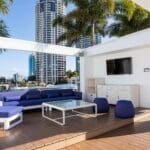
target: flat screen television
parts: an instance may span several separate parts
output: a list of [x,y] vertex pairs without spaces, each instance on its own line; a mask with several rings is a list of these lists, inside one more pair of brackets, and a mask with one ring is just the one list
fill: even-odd
[[127,74],[132,74],[132,58],[130,57],[126,58],[122,58],[118,59],[107,60],[106,62],[107,66],[107,75],[112,75]]

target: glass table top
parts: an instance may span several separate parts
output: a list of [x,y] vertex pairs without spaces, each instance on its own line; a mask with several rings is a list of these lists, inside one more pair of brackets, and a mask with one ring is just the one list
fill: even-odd
[[95,104],[94,103],[86,102],[82,100],[75,100],[72,99],[68,100],[64,100],[58,101],[46,102],[45,104],[58,107],[60,108],[67,109],[84,107],[88,106],[86,107],[90,106],[94,106]]

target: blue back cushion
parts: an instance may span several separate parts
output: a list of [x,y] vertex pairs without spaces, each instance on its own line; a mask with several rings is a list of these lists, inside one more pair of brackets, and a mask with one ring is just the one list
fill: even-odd
[[28,100],[35,99],[40,99],[41,98],[41,94],[39,90],[33,89],[34,90],[29,90],[28,92],[23,95],[21,99],[23,99],[24,101],[24,99]]
[[70,89],[64,89],[66,90],[61,90],[61,94],[63,97],[72,96],[74,95],[74,92]]
[[45,90],[41,91],[41,97],[44,98],[53,98],[61,96],[60,95],[59,90]]

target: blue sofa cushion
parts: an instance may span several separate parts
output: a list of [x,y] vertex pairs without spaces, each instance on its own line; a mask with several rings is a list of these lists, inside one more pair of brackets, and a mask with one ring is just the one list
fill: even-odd
[[51,100],[47,99],[35,99],[37,100],[34,99],[32,100],[23,100],[19,102],[19,106],[25,106],[23,107],[29,106],[40,105],[44,102],[47,102]]
[[0,100],[3,101],[7,102],[8,101],[13,101],[20,100],[22,96],[23,95],[28,91],[26,90],[18,90],[20,91],[16,91],[4,92],[0,93]]
[[22,100],[27,99],[25,100],[30,100],[33,99],[31,100],[36,99],[40,99],[41,98],[41,94],[40,91],[35,89],[36,90],[30,90],[21,97]]
[[17,114],[18,113],[22,112],[22,107],[17,107],[19,106],[15,107],[17,106],[3,106],[1,107],[0,108],[0,117],[5,118],[7,118]]
[[41,97],[44,98],[50,98],[59,97],[60,95],[59,91],[57,90],[44,90],[42,91],[41,92]]
[[6,101],[8,102],[4,102],[4,106],[19,106],[19,102],[21,101]]

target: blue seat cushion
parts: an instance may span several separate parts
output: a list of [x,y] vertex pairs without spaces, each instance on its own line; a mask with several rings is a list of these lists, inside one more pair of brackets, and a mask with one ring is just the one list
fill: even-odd
[[26,90],[22,90],[18,91],[14,91],[4,92],[0,93],[0,100],[7,102],[8,101],[13,101],[20,100],[23,95],[28,91]]
[[28,106],[40,105],[44,102],[47,102],[51,100],[47,99],[35,99],[37,100],[34,99],[32,100],[25,100],[19,101],[19,106],[25,106],[23,107]]
[[22,112],[22,107],[17,107],[19,106],[15,107],[17,106],[3,106],[1,107],[0,108],[0,117],[3,118],[7,118],[17,114],[21,112]]
[[4,102],[4,106],[19,106],[19,101],[6,101],[8,102]]

